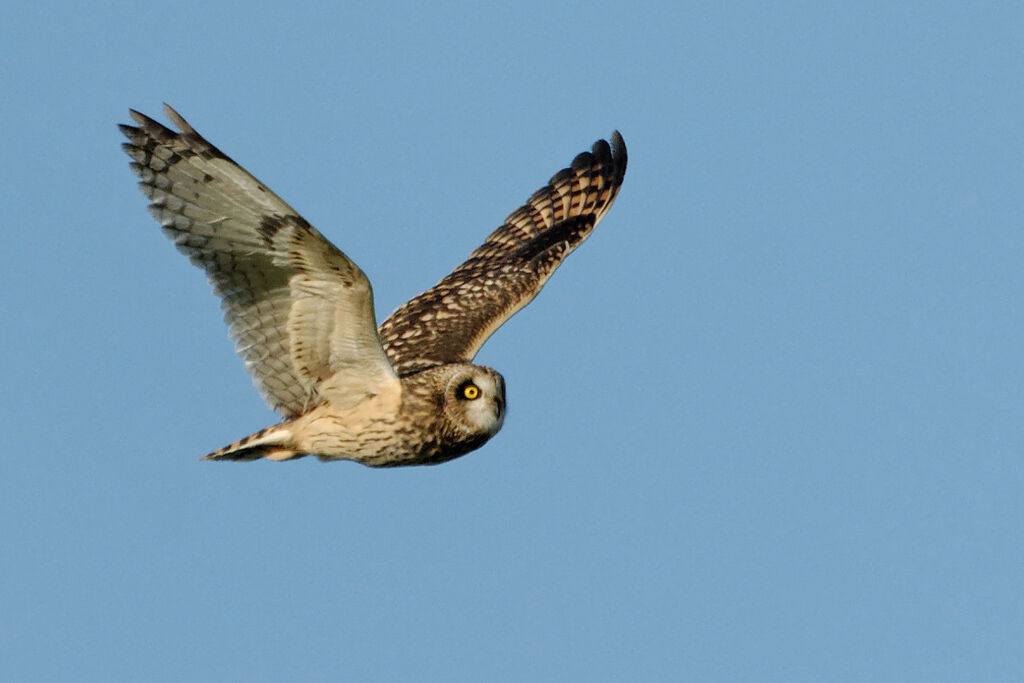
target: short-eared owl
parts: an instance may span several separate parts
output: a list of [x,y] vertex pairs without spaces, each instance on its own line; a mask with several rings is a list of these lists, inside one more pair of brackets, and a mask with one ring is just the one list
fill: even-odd
[[123,145],[154,217],[191,262],[205,270],[221,302],[232,338],[265,401],[287,419],[204,457],[211,459],[250,460],[260,458],[284,460],[312,454],[326,460],[347,459],[378,467],[440,463],[480,447],[501,428],[506,410],[504,379],[495,370],[470,363],[492,332],[534,298],[559,264],[586,239],[611,206],[623,181],[627,160],[626,147],[617,131],[609,143],[600,139],[506,219],[464,262],[435,286],[404,304],[377,328],[370,282],[359,268],[280,198],[201,136],[174,109],[164,108],[179,133],[135,111],[130,112],[137,125],[119,127],[129,141]]

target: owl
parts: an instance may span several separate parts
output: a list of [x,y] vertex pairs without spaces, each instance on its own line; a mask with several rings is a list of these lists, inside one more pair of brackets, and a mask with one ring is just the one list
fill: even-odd
[[578,156],[515,211],[466,260],[432,288],[409,300],[377,327],[371,285],[361,269],[279,197],[195,131],[175,110],[164,107],[177,132],[132,109],[135,125],[119,126],[129,141],[123,145],[153,215],[179,250],[206,273],[221,301],[230,336],[263,398],[286,419],[203,457],[212,460],[287,460],[313,454],[323,460],[351,460],[374,467],[443,463],[480,447],[500,430],[507,410],[504,378],[493,369],[472,364],[473,357],[494,331],[535,297],[560,263],[589,236],[614,202],[623,181],[627,162],[626,146],[618,132]]

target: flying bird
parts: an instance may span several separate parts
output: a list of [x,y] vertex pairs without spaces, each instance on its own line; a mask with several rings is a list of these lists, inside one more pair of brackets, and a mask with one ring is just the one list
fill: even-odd
[[165,104],[165,112],[177,131],[131,109],[136,126],[119,126],[129,142],[123,144],[151,212],[180,251],[207,274],[222,303],[229,334],[264,400],[286,419],[203,457],[212,460],[287,460],[313,454],[323,460],[352,460],[374,467],[443,463],[480,447],[501,429],[506,411],[505,381],[497,371],[471,362],[490,334],[534,298],[562,261],[587,238],[612,205],[623,182],[627,161],[626,147],[618,131],[578,156],[507,218],[462,264],[431,288],[401,306],[377,327],[371,285],[361,269],[279,197],[194,130],[178,113]]

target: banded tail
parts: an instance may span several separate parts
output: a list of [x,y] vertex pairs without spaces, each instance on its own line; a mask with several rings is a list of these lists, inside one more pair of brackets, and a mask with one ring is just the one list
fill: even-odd
[[306,455],[294,448],[293,434],[290,428],[291,421],[287,421],[266,428],[222,448],[203,456],[201,460],[221,460],[250,461],[262,458],[278,461],[288,460]]

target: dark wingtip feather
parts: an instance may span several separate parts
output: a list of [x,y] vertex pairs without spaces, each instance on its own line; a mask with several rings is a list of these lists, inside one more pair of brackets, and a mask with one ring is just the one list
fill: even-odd
[[220,461],[249,462],[261,459],[265,455],[266,449],[259,447],[243,448],[237,450],[229,451],[222,449],[207,454],[199,458],[202,461]]
[[168,104],[163,102],[163,108],[166,115],[182,133],[198,134],[191,126],[181,115]]
[[139,149],[137,146],[130,142],[121,143],[121,148],[125,153],[134,158],[135,155]]
[[142,131],[157,140],[163,141],[175,138],[178,134],[157,121],[134,109],[130,109],[130,115],[139,125]]
[[123,135],[129,139],[133,139],[135,137],[139,134],[139,128],[125,124],[118,124],[118,129]]
[[611,139],[611,149],[612,159],[614,160],[616,169],[616,178],[617,182],[621,183],[624,177],[627,165],[628,159],[627,149],[624,141],[618,130],[614,130]]
[[570,165],[569,169],[578,170],[589,168],[593,165],[595,157],[600,158],[598,143],[594,143],[593,152],[582,152],[575,157]]

